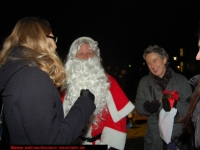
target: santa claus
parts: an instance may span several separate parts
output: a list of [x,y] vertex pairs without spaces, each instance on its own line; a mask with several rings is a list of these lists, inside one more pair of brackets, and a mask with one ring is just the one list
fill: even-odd
[[75,40],[72,44],[70,48],[65,67],[67,74],[67,80],[64,86],[66,93],[63,98],[63,107],[65,116],[67,115],[70,109],[79,96],[81,89],[88,89],[95,95],[95,99],[96,109],[95,111],[86,125],[82,135],[80,136],[81,144],[94,144],[92,145],[103,144],[107,145],[110,147],[117,149],[123,150],[125,145],[126,137],[126,116],[134,109],[134,105],[130,102],[116,81],[112,76],[106,74],[101,64],[100,57],[100,51],[98,47],[98,43],[92,39],[88,37],[82,37]]

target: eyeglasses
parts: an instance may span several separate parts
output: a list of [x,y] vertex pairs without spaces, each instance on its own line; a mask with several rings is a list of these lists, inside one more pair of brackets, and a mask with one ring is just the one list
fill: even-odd
[[52,38],[53,39],[56,44],[58,40],[58,37],[51,36],[47,36],[45,37]]

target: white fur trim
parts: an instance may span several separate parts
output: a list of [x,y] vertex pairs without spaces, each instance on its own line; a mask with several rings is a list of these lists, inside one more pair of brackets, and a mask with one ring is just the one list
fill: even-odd
[[124,150],[126,139],[126,133],[115,130],[108,127],[104,127],[103,132],[102,130],[101,141],[102,142],[106,144],[111,147],[118,148],[116,149]]
[[107,97],[106,96],[107,103],[109,110],[110,113],[114,122],[117,122],[129,114],[135,107],[130,101],[119,111],[117,109],[112,96],[110,91],[109,90]]

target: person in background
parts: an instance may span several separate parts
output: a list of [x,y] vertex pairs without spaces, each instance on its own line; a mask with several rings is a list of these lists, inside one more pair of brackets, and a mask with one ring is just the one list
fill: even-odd
[[15,26],[11,34],[6,38],[0,53],[0,91],[3,104],[3,110],[5,118],[3,121],[5,122],[8,128],[10,139],[10,145],[67,145],[73,143],[78,138],[90,116],[95,111],[94,96],[89,90],[80,90],[76,101],[66,117],[64,118],[62,103],[58,89],[65,81],[66,77],[66,73],[62,64],[56,52],[56,46],[57,38],[53,34],[50,25],[47,21],[40,18],[32,17],[26,17],[19,20]]
[[178,91],[179,99],[176,105],[173,106],[178,110],[174,117],[174,122],[172,136],[172,141],[181,135],[182,130],[183,126],[181,123],[182,120],[185,116],[187,112],[189,105],[188,99],[190,98],[191,94],[191,88],[189,84],[187,78],[182,75],[174,72],[168,65],[169,64],[168,59],[168,55],[164,48],[155,45],[148,47],[144,50],[143,57],[150,71],[149,74],[145,76],[140,80],[138,88],[135,103],[136,107],[136,111],[141,115],[148,116],[147,123],[147,130],[145,138],[144,149],[147,150],[154,150],[158,149],[159,150],[164,149],[164,150],[168,149],[170,145],[168,145],[162,140],[160,136],[160,132],[158,124],[158,118],[160,110],[163,108],[166,110],[169,105],[169,102],[162,99],[164,89],[165,90],[174,91],[174,90]]
[[122,68],[120,72],[119,80],[119,84],[124,92],[127,94],[128,94],[128,81],[129,83],[128,79],[127,70],[124,68]]
[[73,42],[68,53],[66,62],[65,67],[68,76],[65,87],[66,91],[66,94],[64,98],[63,106],[65,115],[68,115],[73,105],[77,100],[79,94],[79,90],[84,88],[88,89],[95,95],[95,99],[96,109],[93,114],[90,118],[86,125],[82,135],[79,140],[77,144],[90,145],[100,145],[98,144],[108,145],[109,148],[123,150],[125,145],[126,137],[126,117],[134,108],[134,106],[129,100],[114,78],[111,76],[106,74],[102,66],[100,59],[100,51],[98,47],[98,43],[89,37],[80,37]]
[[[200,149],[200,99],[200,74],[199,74],[197,75],[196,75],[190,79],[189,80],[190,83],[194,89],[194,91],[190,100],[190,106],[188,110],[188,112],[186,116],[183,121],[184,125],[189,126],[191,125],[191,134],[194,134],[190,137],[192,137],[194,141],[193,142],[194,145],[192,145],[198,149]],[[196,60],[200,60],[200,28],[199,26],[198,35],[198,46],[199,50],[196,56]]]

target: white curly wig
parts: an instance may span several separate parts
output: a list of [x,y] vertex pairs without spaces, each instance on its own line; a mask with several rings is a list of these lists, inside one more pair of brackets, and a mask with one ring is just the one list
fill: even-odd
[[[70,48],[65,67],[67,74],[67,81],[65,86],[66,90],[66,94],[63,105],[64,111],[64,113],[66,116],[72,106],[79,96],[80,94],[81,89],[88,89],[95,95],[95,99],[96,109],[92,116],[92,120],[95,124],[99,124],[97,122],[104,118],[103,117],[103,116],[99,118],[94,116],[101,116],[101,113],[103,109],[107,109],[106,101],[105,97],[107,96],[109,90],[110,84],[108,83],[108,79],[101,64],[100,59],[100,51],[98,47],[98,43],[92,39],[88,37],[80,37],[73,42]],[[82,60],[78,58],[76,58],[76,53],[80,50],[80,46],[83,44],[88,44],[93,52],[94,50],[94,55],[93,57],[86,60]]]
[[93,50],[96,57],[99,58],[100,61],[100,51],[98,47],[98,42],[93,40],[94,39],[92,39],[88,37],[81,37],[77,39],[72,43],[72,44],[69,51],[67,58],[67,62],[68,61],[71,59],[75,58],[76,53],[80,50],[80,46],[83,44],[88,44],[90,46],[91,50]]

